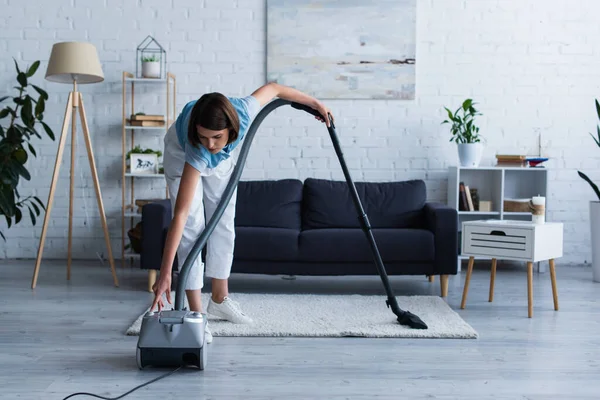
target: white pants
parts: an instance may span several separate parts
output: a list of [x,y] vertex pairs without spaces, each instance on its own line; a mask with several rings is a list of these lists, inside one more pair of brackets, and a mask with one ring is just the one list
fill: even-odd
[[[177,252],[180,272],[189,253],[216,209],[233,172],[237,158],[237,154],[221,162],[216,168],[201,172],[193,200]],[[204,275],[212,278],[223,279],[229,278],[233,257],[235,233],[234,222],[237,188],[236,188],[220,220],[211,234],[206,244],[206,271],[201,252],[191,265],[185,286],[185,290],[197,290],[203,287]],[[163,164],[173,212],[175,209],[177,195],[185,162],[185,154],[178,141],[175,129],[175,123],[169,129],[164,140],[165,149],[163,159]]]

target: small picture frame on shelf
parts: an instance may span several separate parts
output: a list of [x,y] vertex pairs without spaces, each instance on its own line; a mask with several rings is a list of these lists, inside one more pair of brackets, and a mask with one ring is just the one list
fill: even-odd
[[158,158],[157,154],[149,153],[151,154],[135,153],[130,154],[130,169],[132,174],[158,174]]
[[480,200],[479,203],[479,211],[484,212],[492,212],[492,210],[493,206],[491,201],[487,200]]

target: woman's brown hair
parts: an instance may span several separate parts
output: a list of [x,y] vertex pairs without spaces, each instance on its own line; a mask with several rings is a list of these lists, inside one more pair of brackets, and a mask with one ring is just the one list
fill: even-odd
[[188,139],[191,144],[196,147],[200,147],[201,143],[195,126],[199,125],[206,129],[218,131],[219,130],[228,129],[229,135],[227,145],[238,138],[239,130],[239,120],[237,112],[227,97],[220,93],[213,92],[205,94],[198,100],[192,109],[190,116],[188,128]]

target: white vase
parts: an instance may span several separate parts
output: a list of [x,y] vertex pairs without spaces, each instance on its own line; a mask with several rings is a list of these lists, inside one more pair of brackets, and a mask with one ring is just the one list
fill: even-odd
[[460,165],[464,167],[478,167],[482,157],[483,149],[483,145],[479,142],[475,143],[458,143],[458,153],[459,157]]
[[600,282],[600,201],[590,201],[590,215],[591,235],[592,257],[593,281],[596,282]]
[[151,62],[142,62],[142,76],[145,78],[160,78],[160,62],[158,61],[153,61]]

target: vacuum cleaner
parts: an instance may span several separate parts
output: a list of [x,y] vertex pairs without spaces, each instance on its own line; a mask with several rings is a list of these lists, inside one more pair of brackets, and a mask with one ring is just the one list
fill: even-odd
[[[144,315],[136,351],[137,366],[141,369],[149,366],[160,367],[172,367],[191,366],[204,370],[207,363],[207,349],[204,332],[207,321],[205,314],[184,309],[185,284],[192,264],[202,250],[221,217],[239,181],[254,134],[266,116],[279,107],[286,105],[322,118],[318,111],[302,104],[281,99],[275,99],[264,107],[255,118],[247,133],[235,168],[216,210],[192,248],[181,269],[177,284],[174,309],[157,312],[150,311]],[[386,304],[397,317],[397,322],[414,329],[427,329],[427,325],[417,316],[400,308],[390,286],[384,265],[371,230],[370,224],[346,165],[331,116],[327,115],[330,122],[328,130],[352,197],[362,229],[368,239],[375,263],[387,294]]]

